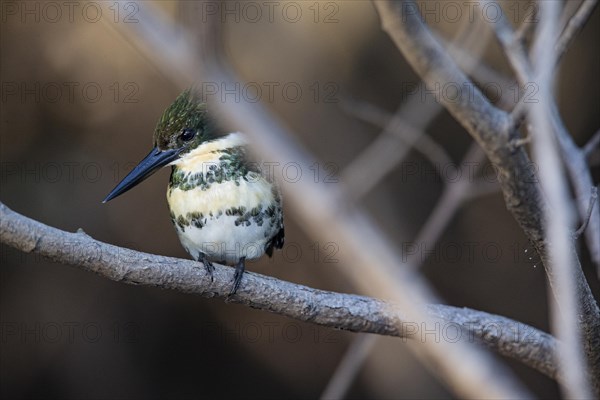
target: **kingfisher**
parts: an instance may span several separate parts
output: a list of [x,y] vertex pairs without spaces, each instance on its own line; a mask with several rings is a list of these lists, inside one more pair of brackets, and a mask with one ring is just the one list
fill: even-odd
[[247,156],[247,140],[241,132],[226,133],[221,130],[210,116],[206,104],[196,90],[188,89],[178,96],[174,102],[164,111],[155,128],[152,151],[103,199],[104,204],[134,187],[163,166],[171,166],[171,173],[167,191],[167,199],[171,219],[183,247],[197,261],[201,261],[213,281],[214,262],[235,267],[234,279],[230,295],[235,294],[239,288],[245,268],[245,261],[259,258],[266,253],[271,258],[274,249],[282,249],[284,242],[284,230],[281,194],[274,180],[262,171],[257,163],[250,162]]

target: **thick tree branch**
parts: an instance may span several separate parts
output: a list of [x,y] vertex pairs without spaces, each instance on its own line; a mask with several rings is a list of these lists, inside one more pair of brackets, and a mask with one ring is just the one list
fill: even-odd
[[[404,318],[398,306],[381,300],[362,296],[324,291],[249,272],[245,274],[241,287],[233,297],[228,296],[233,275],[233,268],[215,264],[214,283],[210,279],[199,262],[148,254],[108,244],[95,240],[80,230],[76,233],[66,232],[43,224],[16,213],[0,202],[0,242],[27,253],[36,253],[62,264],[68,264],[118,282],[137,285],[152,286],[207,297],[220,298],[257,309],[268,311],[297,320],[337,329],[386,335],[417,340],[427,340],[427,336],[421,337],[425,328]],[[523,363],[554,379],[561,379],[555,358],[557,343],[552,336],[527,325],[507,318],[469,309],[440,305],[430,305],[425,308],[429,316],[440,324],[439,332],[449,331],[453,341],[457,336],[464,340],[479,342],[499,353]]]

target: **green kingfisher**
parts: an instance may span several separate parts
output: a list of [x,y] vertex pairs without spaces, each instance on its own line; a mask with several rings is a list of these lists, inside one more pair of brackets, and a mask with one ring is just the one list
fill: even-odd
[[235,294],[240,284],[245,268],[245,261],[259,258],[265,253],[272,257],[273,249],[282,249],[284,241],[284,228],[281,195],[273,179],[262,172],[257,163],[249,162],[246,156],[247,140],[241,132],[223,133],[209,116],[206,104],[194,90],[188,89],[181,94],[166,110],[158,122],[154,133],[152,150],[104,199],[104,203],[127,191],[148,177],[161,167],[168,165],[172,167],[167,193],[167,198],[171,218],[183,247],[194,259],[203,263],[212,281],[214,268],[213,262],[235,266],[234,280],[230,295]]

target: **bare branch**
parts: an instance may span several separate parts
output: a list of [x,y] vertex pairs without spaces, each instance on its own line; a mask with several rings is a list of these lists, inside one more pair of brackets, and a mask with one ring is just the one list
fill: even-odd
[[[523,87],[527,84],[533,75],[528,57],[521,40],[519,40],[512,27],[509,21],[503,16],[495,21],[487,20],[493,28],[495,30],[496,36],[504,51],[515,74],[520,85]],[[485,5],[496,4],[496,1],[492,0],[484,0]]]
[[[434,101],[424,101],[418,96],[411,96],[408,101],[401,105],[398,110],[383,128],[383,132],[345,168],[341,175],[341,182],[349,182],[347,194],[353,201],[359,199],[372,189],[404,159],[419,139],[428,124],[442,108]],[[404,134],[404,121],[411,115],[411,123],[405,128],[408,132]],[[347,101],[345,105],[352,108]],[[372,118],[368,119],[373,122]]]
[[576,12],[569,20],[565,28],[561,34],[555,46],[556,55],[556,59],[555,63],[558,64],[572,43],[577,34],[579,33],[591,15],[597,4],[597,0],[584,0],[581,4]]
[[[419,16],[418,9],[414,2],[406,0],[395,2],[374,1],[380,16],[383,28],[390,36],[407,60],[430,88],[443,87],[449,83],[457,86],[459,101],[449,101],[442,96],[441,101],[452,115],[462,124],[481,145],[490,159],[498,169],[507,206],[523,229],[543,261],[550,281],[554,288],[556,284],[554,266],[549,251],[556,243],[547,240],[543,216],[549,214],[548,206],[541,194],[528,157],[521,147],[508,146],[510,139],[515,137],[516,133],[507,114],[493,107],[478,90],[471,90],[468,95],[459,92],[465,87],[472,88],[472,84],[458,68],[431,34]],[[575,275],[578,299],[582,305],[582,312],[578,313],[592,375],[600,376],[600,357],[598,350],[600,346],[600,311],[584,276],[573,246],[569,248],[571,257],[561,268],[571,265],[571,270]]]
[[597,201],[598,196],[596,187],[593,187],[589,202],[588,211],[587,216],[585,217],[581,226],[574,234],[575,238],[579,237],[587,228],[589,224],[595,204]]
[[592,137],[584,146],[582,150],[586,158],[588,158],[592,153],[595,150],[599,147],[600,143],[600,130],[598,130]]
[[[414,241],[419,247],[422,243],[431,248],[436,243],[445,230],[451,219],[459,208],[470,196],[474,181],[467,176],[451,185],[446,185],[443,192],[429,216],[426,222],[424,223]],[[479,145],[474,141],[468,150],[461,163],[465,165],[476,165],[478,169],[484,160],[485,156]],[[416,253],[412,253],[408,260],[410,265],[417,269],[424,263],[425,259],[421,254],[417,259]]]
[[[413,242],[418,244],[425,243],[431,245],[438,241],[439,236],[443,233],[452,217],[464,201],[472,199],[475,194],[477,189],[481,189],[479,185],[468,179],[464,179],[451,185],[446,185],[442,195]],[[339,364],[323,394],[322,398],[341,398],[348,388],[360,366],[367,356],[366,351],[372,346],[376,339],[370,338],[366,339],[356,339],[357,343],[352,344]],[[467,165],[480,165],[483,158],[483,152],[477,143],[473,142],[461,163]],[[414,253],[408,256],[407,265],[417,270],[425,261],[425,257],[417,258]],[[490,185],[486,185],[487,193],[491,192]],[[377,110],[375,114],[380,115],[383,111]],[[498,192],[498,187],[494,184],[494,190]],[[390,118],[399,118],[395,116],[386,116]],[[379,124],[386,124],[382,120]],[[427,136],[423,134],[422,138]]]
[[[219,298],[253,308],[271,312],[301,321],[338,329],[379,334],[420,340],[421,331],[417,323],[405,318],[398,305],[369,297],[323,291],[261,275],[247,271],[237,294],[229,298],[230,285],[233,278],[233,268],[215,264],[214,283],[199,262],[149,254],[115,246],[95,240],[80,230],[76,233],[66,232],[40,223],[17,213],[0,203],[0,242],[27,253],[39,254],[55,262],[74,266],[114,281],[128,284],[150,286],[213,298]],[[552,336],[527,325],[499,316],[473,310],[442,305],[430,305],[425,308],[428,315],[434,320],[460,326],[464,331],[464,341],[477,341],[501,354],[515,359],[554,379],[561,379],[554,356],[558,344]]]
[[[568,21],[562,33],[558,35],[554,47],[556,54],[553,61],[553,66],[556,67],[571,44],[576,36],[588,20],[597,4],[597,0],[584,0],[575,13]],[[512,66],[515,70],[519,69],[517,76],[519,81],[523,86],[525,82],[537,82],[536,75],[529,73],[528,75],[525,70],[523,61],[528,60],[527,56],[523,57],[520,53],[524,52],[523,46],[521,41],[517,40],[518,35],[514,34],[512,38],[512,42],[510,46],[505,46],[506,35],[501,31],[507,31],[507,29],[500,25],[506,25],[505,17],[500,19],[499,23],[496,23],[497,35],[510,61]],[[521,96],[518,101],[511,114],[513,123],[516,127],[523,119],[528,110],[528,104],[524,102],[525,96]],[[522,80],[525,76],[529,76],[529,80]],[[518,59],[515,64],[514,56]]]
[[[579,213],[582,221],[586,218],[588,210],[588,197],[593,185],[591,174],[587,166],[585,154],[576,146],[561,119],[555,102],[550,100],[551,113],[553,125],[560,144],[565,164],[575,191]],[[489,21],[517,77],[519,83],[523,88],[528,83],[540,81],[534,75],[530,62],[521,42],[515,39],[515,34],[509,22],[503,16],[493,23]],[[581,24],[588,18],[595,1],[584,1],[577,12],[575,17],[571,18],[569,23],[555,47],[557,52],[553,60],[560,56],[559,49],[565,50],[564,46],[572,42],[575,32],[572,21],[576,19]],[[600,272],[600,211],[596,210],[591,216],[590,224],[592,228],[586,232],[586,240],[591,256],[597,268]],[[523,118],[529,105],[521,99],[512,114],[513,118]],[[493,3],[493,0],[486,0],[486,3]],[[516,126],[518,121],[513,121]]]
[[525,18],[515,32],[514,40],[518,41],[523,42],[528,35],[532,32],[535,25],[535,20],[537,16],[537,8],[536,8],[530,18]]
[[[397,136],[407,147],[411,146],[425,157],[434,166],[453,168],[453,163],[451,158],[442,146],[440,145],[428,135],[415,129],[409,122],[405,120],[397,113],[392,115],[374,105],[365,102],[355,101],[346,101],[342,103],[342,108],[350,115],[379,127],[383,127],[385,131]],[[348,176],[347,181],[362,187],[363,181],[356,184],[355,179],[356,175],[353,172],[357,169],[350,164],[348,171],[343,174]],[[369,171],[379,169],[379,163],[375,163],[371,160]],[[366,174],[372,182],[372,174]],[[378,159],[382,159],[379,154]]]
[[346,393],[370,352],[372,348],[377,342],[377,336],[362,334],[357,336],[346,351],[343,357],[329,381],[321,396],[322,400],[333,399],[339,399],[344,398]]

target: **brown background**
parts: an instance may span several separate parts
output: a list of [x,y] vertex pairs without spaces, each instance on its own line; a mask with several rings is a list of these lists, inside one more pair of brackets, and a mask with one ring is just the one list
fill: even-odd
[[[321,328],[243,307],[152,288],[124,286],[66,266],[53,264],[2,246],[0,277],[1,326],[0,391],[3,398],[81,398],[314,397],[320,394],[355,334]],[[187,258],[170,223],[165,201],[166,169],[112,203],[100,204],[105,194],[149,151],[155,121],[178,93],[176,86],[111,26],[135,17],[136,9],[124,3],[116,15],[113,2],[95,2],[82,14],[87,2],[76,2],[72,22],[64,5],[60,16],[43,2],[3,2],[1,28],[0,200],[16,211],[69,232],[81,228],[99,240],[152,253]],[[254,22],[254,10],[230,3],[227,50],[244,79],[266,88],[264,82],[277,82],[272,100],[264,90],[261,99],[286,122],[321,162],[342,171],[381,131],[344,113],[337,101],[347,98],[366,100],[392,113],[406,96],[405,88],[419,81],[385,34],[379,29],[377,15],[369,1],[344,2],[294,2],[303,12],[298,22],[290,22],[283,15],[284,3],[277,3],[272,23],[265,13]],[[499,192],[467,203],[460,209],[422,269],[447,303],[504,315],[548,331],[545,273],[524,255],[528,243],[506,208]],[[426,159],[413,153],[362,200],[362,204],[399,246],[413,239],[443,190]],[[561,64],[557,90],[564,119],[578,144],[584,143],[600,126],[598,78],[600,14],[597,9]],[[452,396],[406,351],[409,344],[393,338],[381,338],[350,390],[350,397],[397,398]],[[288,211],[286,222],[287,250],[248,266],[252,271],[327,290],[357,292],[345,277],[339,254],[328,260],[331,243],[316,243],[305,235]],[[428,131],[458,163],[471,141],[466,132],[443,111]],[[207,7],[174,2],[155,2],[171,18],[183,26],[202,19]],[[557,396],[557,384],[528,368],[509,363],[537,396]],[[426,2],[434,12],[428,20],[441,35],[450,37],[464,21],[452,22],[443,14],[442,3]],[[506,74],[510,72],[493,39],[485,51],[483,60]],[[521,20],[529,8],[522,2],[505,8],[515,20]],[[281,91],[286,84],[303,89],[299,101],[294,102]],[[600,290],[584,248],[583,262],[596,295]],[[97,8],[109,22],[94,21]],[[426,175],[406,173],[415,166]]]

